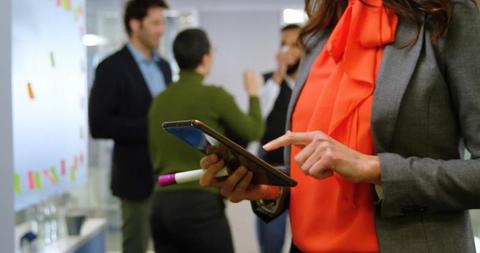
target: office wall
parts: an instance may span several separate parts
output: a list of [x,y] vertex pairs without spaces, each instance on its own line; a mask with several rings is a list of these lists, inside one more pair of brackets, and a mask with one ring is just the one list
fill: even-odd
[[279,46],[280,35],[279,30],[281,26],[281,12],[277,10],[233,10],[217,11],[203,11],[199,12],[199,18],[200,26],[208,32],[214,49],[214,66],[212,72],[206,81],[215,84],[223,86],[234,95],[238,103],[246,110],[248,98],[244,90],[242,72],[247,68],[254,69],[260,73],[268,70],[272,70],[275,66],[274,58]]
[[12,27],[11,22],[11,0],[2,0],[0,3],[0,34],[2,41],[0,44],[0,131],[0,208],[1,212],[0,219],[0,243],[2,252],[14,252],[14,207],[12,177],[13,179],[13,158],[11,146],[12,146],[12,118],[11,87],[11,31]]

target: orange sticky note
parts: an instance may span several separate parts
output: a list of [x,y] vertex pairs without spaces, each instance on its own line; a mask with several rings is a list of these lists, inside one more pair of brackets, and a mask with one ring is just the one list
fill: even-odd
[[27,85],[28,92],[30,99],[33,99],[31,100],[35,99],[35,94],[34,96],[33,88],[31,82],[28,82]]

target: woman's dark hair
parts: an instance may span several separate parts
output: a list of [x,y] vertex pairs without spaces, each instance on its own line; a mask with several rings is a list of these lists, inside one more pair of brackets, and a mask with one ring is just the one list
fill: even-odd
[[[421,25],[425,22],[423,16],[426,15],[427,17],[425,25],[431,30],[431,38],[433,43],[437,43],[439,39],[447,33],[452,15],[452,5],[451,0],[383,0],[385,6],[398,16],[407,20],[413,23],[420,29]],[[326,30],[333,29],[341,17],[348,4],[348,0],[305,0],[305,9],[310,19],[304,27],[299,38],[299,43],[306,49],[306,40],[310,36],[322,30]],[[364,4],[369,5],[367,0],[359,0]]]
[[202,60],[202,57],[210,52],[211,46],[207,34],[203,30],[195,28],[187,29],[179,33],[176,37],[173,44],[173,48],[174,56],[178,65],[180,69],[185,70],[193,70],[199,66]]
[[130,0],[126,5],[125,13],[124,18],[124,25],[128,35],[130,36],[132,32],[129,24],[132,19],[141,21],[147,16],[149,8],[155,8],[155,7],[159,8],[168,9],[168,6],[165,1],[161,0]]

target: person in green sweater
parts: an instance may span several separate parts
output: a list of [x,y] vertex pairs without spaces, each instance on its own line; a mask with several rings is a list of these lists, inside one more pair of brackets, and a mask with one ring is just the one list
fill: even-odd
[[[199,162],[203,155],[192,147],[163,130],[161,126],[164,121],[197,119],[201,121],[223,134],[230,133],[243,142],[257,140],[262,136],[264,128],[259,99],[260,79],[253,71],[246,71],[244,75],[245,89],[249,96],[249,113],[242,112],[235,102],[234,97],[222,88],[204,84],[203,79],[210,73],[213,57],[211,51],[211,46],[206,33],[200,29],[187,29],[177,35],[173,46],[174,56],[181,70],[179,80],[168,87],[165,91],[155,98],[149,112],[149,141],[151,158],[156,176],[172,173],[199,169]],[[162,187],[156,186],[152,208],[151,219],[152,235],[156,252],[214,252],[228,253],[234,251],[230,230],[224,211],[225,205],[218,189],[201,187],[198,182],[193,182]]]

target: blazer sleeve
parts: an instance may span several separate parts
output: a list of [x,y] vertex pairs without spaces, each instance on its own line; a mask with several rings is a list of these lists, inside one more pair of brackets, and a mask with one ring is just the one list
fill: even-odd
[[244,113],[237,105],[233,96],[221,88],[216,88],[216,96],[212,98],[215,102],[215,107],[219,114],[221,120],[230,134],[233,134],[237,138],[246,142],[260,139],[264,130],[264,122],[261,114],[259,98],[257,97],[249,97],[249,109],[248,113]]
[[89,125],[91,134],[93,138],[100,138],[111,139],[118,141],[132,143],[146,143],[147,139],[147,121],[146,117],[126,117],[118,114],[121,101],[121,91],[120,82],[114,65],[110,62],[102,62],[96,69],[95,79],[90,93],[89,104]]
[[[391,153],[379,153],[381,168],[381,184],[383,191],[383,199],[380,205],[380,212],[383,217],[401,216],[413,213],[432,213],[458,211],[480,208],[480,79],[478,75],[478,69],[480,65],[480,47],[478,43],[480,39],[480,17],[475,4],[469,0],[465,0],[454,3],[453,19],[441,53],[444,60],[444,75],[450,89],[451,95],[458,121],[465,145],[472,155],[472,160],[442,160],[426,158],[406,157]],[[395,187],[399,181],[410,186],[408,187]]]

